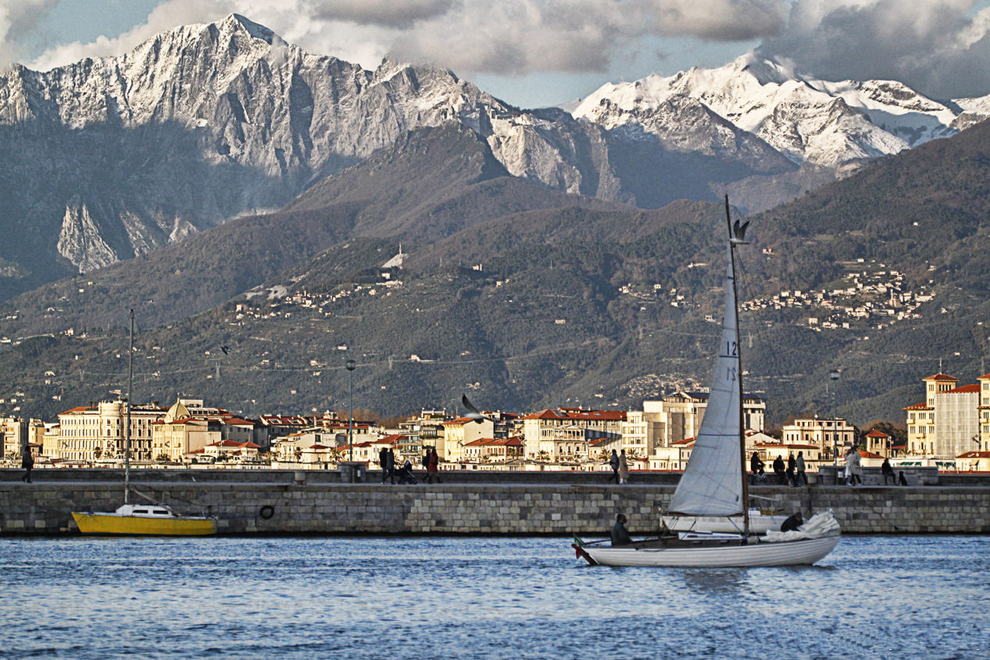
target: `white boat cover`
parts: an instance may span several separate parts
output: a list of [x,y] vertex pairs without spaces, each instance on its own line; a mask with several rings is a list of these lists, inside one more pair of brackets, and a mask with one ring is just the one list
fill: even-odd
[[742,515],[746,504],[743,500],[743,464],[740,452],[741,416],[740,365],[732,247],[730,239],[725,292],[725,314],[720,345],[707,406],[700,429],[687,465],[668,508],[668,514],[707,516]]
[[827,510],[816,514],[803,525],[796,530],[786,532],[768,531],[764,540],[768,542],[794,541],[798,540],[820,538],[838,534],[841,528],[835,519],[831,510]]

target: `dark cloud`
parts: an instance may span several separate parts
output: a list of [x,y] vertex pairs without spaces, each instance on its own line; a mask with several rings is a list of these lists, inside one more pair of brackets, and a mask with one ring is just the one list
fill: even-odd
[[336,20],[401,29],[411,28],[416,22],[437,18],[449,12],[459,0],[333,0],[329,2],[315,2],[313,8],[313,18],[320,20]]
[[876,0],[861,6],[847,6],[839,0],[829,2],[798,0],[793,7],[787,28],[779,35],[765,40],[757,52],[761,55],[790,61],[799,72],[828,80],[895,79],[933,98],[943,99],[990,94],[990,43],[985,30],[986,13],[972,13],[974,3],[966,0],[913,0],[908,7],[902,0]]

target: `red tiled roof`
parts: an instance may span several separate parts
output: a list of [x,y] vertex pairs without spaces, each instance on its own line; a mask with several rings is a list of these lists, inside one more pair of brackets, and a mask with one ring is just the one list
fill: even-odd
[[890,435],[874,429],[867,434],[866,437],[887,438],[891,437]]
[[962,386],[947,391],[944,393],[980,393],[980,384],[971,384]]
[[522,419],[553,419],[557,420],[594,421],[602,420],[607,421],[622,421],[626,419],[627,415],[626,411],[594,410],[588,410],[573,408],[562,408],[557,410],[551,409],[547,409],[538,413],[523,416]]
[[925,403],[920,403],[918,404],[914,404],[910,406],[903,408],[904,411],[911,410],[929,410],[933,409]]
[[231,440],[222,440],[207,446],[216,447],[229,447],[252,448],[260,448],[260,446],[251,442],[238,442]]
[[922,379],[926,381],[930,380],[943,381],[958,381],[958,379],[949,375],[940,373]]
[[990,458],[990,451],[970,451],[957,456],[957,458]]
[[470,418],[466,417],[459,418],[442,422],[441,425],[463,425],[470,422],[475,421]]
[[89,410],[95,410],[97,409],[87,406],[79,406],[66,411],[59,415],[67,414]]

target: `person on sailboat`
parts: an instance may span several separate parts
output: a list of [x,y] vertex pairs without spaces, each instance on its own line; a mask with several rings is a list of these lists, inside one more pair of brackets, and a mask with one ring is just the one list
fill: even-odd
[[633,543],[632,537],[625,526],[627,520],[625,514],[619,513],[616,517],[616,521],[611,532],[611,542],[613,546],[629,545]]
[[784,520],[779,531],[786,532],[796,530],[802,525],[804,524],[802,513],[798,511]]

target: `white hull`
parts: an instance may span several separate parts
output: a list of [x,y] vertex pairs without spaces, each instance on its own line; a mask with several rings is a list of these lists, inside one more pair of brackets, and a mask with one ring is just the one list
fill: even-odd
[[600,565],[615,566],[672,567],[764,567],[814,564],[830,553],[842,538],[837,534],[820,538],[775,542],[753,542],[747,545],[660,547],[645,545],[640,546],[598,547],[591,545],[580,547],[579,553],[587,554],[586,559]]
[[[662,522],[670,531],[677,532],[699,531],[712,532],[741,533],[743,529],[743,521],[741,517],[689,516],[661,516]],[[771,530],[778,531],[787,517],[782,515],[766,515],[751,512],[749,520],[749,529],[752,534],[762,535]]]

